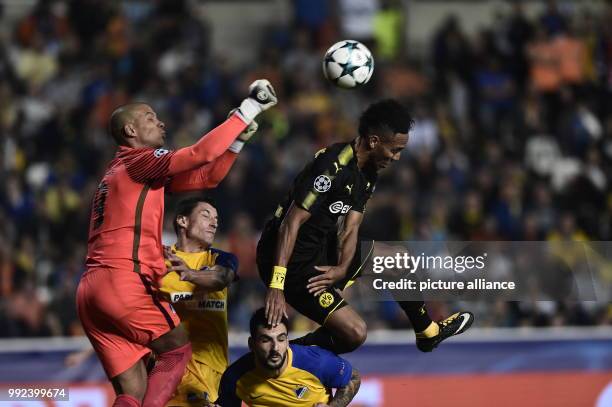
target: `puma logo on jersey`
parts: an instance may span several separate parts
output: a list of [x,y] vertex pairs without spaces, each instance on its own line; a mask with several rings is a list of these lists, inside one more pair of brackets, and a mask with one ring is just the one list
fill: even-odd
[[352,192],[353,185],[346,185],[345,187],[348,191],[350,195]]

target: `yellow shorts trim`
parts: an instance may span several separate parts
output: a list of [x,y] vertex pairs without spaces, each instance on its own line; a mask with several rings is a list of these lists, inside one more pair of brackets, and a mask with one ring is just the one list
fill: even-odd
[[342,298],[336,305],[328,314],[324,320],[322,325],[325,325],[326,322],[331,315],[337,310],[339,306],[345,302],[344,298]]
[[[365,265],[371,256],[374,250],[375,240],[371,240],[372,244],[370,249],[368,253],[365,257],[364,260],[350,278],[342,289],[344,290],[345,289],[349,287],[355,282],[355,278],[359,273]],[[359,245],[362,242],[358,242]]]

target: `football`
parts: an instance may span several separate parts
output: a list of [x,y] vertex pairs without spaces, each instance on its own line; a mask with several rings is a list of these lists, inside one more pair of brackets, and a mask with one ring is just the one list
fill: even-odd
[[341,88],[353,88],[367,83],[370,79],[374,70],[374,60],[372,55],[368,48],[360,42],[353,40],[345,40],[336,43],[329,48],[325,54],[323,61],[323,71],[325,78]]

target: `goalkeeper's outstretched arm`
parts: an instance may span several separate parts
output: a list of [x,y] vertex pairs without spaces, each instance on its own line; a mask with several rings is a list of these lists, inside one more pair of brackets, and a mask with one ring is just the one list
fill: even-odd
[[168,170],[165,176],[170,176],[194,169],[211,162],[224,153],[253,121],[257,115],[275,105],[277,101],[275,92],[268,80],[257,80],[249,86],[249,96],[243,100],[239,108],[223,123],[208,133],[202,136],[199,141],[191,146],[180,149],[172,153]]

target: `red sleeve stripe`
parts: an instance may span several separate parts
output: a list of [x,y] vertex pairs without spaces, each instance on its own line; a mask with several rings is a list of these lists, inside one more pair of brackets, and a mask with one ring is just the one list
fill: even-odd
[[153,180],[165,177],[168,173],[171,158],[174,152],[166,152],[157,157],[156,152],[162,150],[150,150],[145,153],[136,155],[125,160],[125,163],[128,174],[135,182],[144,183]]

